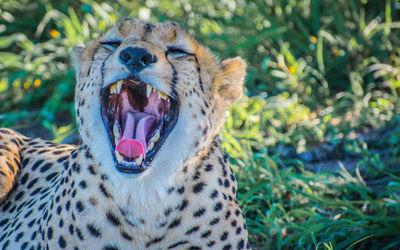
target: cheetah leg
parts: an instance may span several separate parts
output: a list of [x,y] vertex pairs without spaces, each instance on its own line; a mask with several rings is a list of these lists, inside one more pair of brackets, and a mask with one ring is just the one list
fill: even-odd
[[13,187],[15,183],[16,177],[18,175],[20,166],[20,150],[22,146],[27,138],[20,134],[14,131],[9,129],[1,128],[0,131],[0,203],[1,203]]

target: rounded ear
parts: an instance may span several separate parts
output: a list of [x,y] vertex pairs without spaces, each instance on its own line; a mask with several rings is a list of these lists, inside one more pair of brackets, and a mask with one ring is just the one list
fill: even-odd
[[221,67],[222,71],[220,76],[217,80],[215,84],[216,89],[217,93],[223,100],[227,108],[233,104],[243,93],[243,86],[246,74],[246,63],[243,59],[239,57],[227,59],[221,62]]
[[75,69],[77,73],[80,71],[81,64],[83,56],[83,54],[86,48],[78,46],[74,46],[72,52],[72,62]]

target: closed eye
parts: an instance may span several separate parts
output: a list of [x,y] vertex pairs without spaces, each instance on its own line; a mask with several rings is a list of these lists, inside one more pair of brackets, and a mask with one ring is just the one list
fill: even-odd
[[191,56],[195,55],[191,53],[186,51],[183,49],[176,47],[168,47],[167,50],[167,54],[172,57],[175,58],[179,58],[187,56]]
[[110,40],[108,41],[103,41],[99,43],[103,45],[103,47],[104,47],[109,50],[113,51],[121,45],[121,41],[115,40]]

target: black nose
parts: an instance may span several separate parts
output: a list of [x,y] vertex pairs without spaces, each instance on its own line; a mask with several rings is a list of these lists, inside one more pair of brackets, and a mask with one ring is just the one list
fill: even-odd
[[134,71],[138,72],[157,61],[157,57],[156,56],[149,53],[146,49],[137,47],[127,47],[121,51],[119,57],[121,62],[131,70]]

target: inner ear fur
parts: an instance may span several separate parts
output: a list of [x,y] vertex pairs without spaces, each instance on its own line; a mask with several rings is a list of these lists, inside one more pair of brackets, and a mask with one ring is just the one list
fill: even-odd
[[243,93],[243,85],[245,80],[246,72],[246,63],[243,59],[239,57],[227,59],[221,62],[221,73],[215,85],[217,93],[222,99],[226,106],[226,108],[232,105]]

